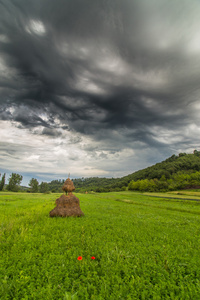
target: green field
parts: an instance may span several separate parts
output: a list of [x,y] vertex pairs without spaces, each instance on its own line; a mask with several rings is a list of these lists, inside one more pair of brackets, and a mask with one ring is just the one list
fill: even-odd
[[[59,194],[52,194],[0,193],[0,299],[38,300],[45,299],[59,300],[70,299],[93,299],[97,300],[112,299],[156,299],[200,299],[200,201],[182,200],[152,197],[131,192],[118,192],[102,194],[75,194],[80,200],[81,209],[86,215],[81,218],[49,218],[49,211],[55,207],[54,203]],[[84,257],[81,261],[77,260],[78,256]],[[91,256],[95,256],[95,260],[91,260]]]
[[162,192],[152,193],[146,192],[142,194],[144,195],[153,196],[157,197],[168,198],[180,199],[191,200],[200,200],[200,194],[199,190],[184,190],[180,191],[176,191],[161,193]]

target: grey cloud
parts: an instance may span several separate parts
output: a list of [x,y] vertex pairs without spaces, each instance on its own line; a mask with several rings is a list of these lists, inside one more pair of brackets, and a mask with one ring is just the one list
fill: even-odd
[[15,110],[12,115],[13,116],[13,120],[20,123],[25,127],[29,127],[42,126],[47,126],[46,122],[43,121],[36,113],[37,112],[32,111],[26,107],[22,106],[23,107],[16,107]]
[[7,107],[2,105],[2,107],[0,109],[0,119],[3,120],[11,120],[12,118],[12,114],[11,113],[7,108]]
[[[13,143],[5,142],[0,142],[0,157],[9,157],[15,160],[21,159],[24,153],[24,156],[29,150],[30,152],[30,147],[27,145],[23,145],[17,144],[17,143],[13,145]],[[4,164],[2,160],[2,167],[3,165]]]
[[82,140],[83,139],[79,136],[74,136],[70,138],[69,143],[73,144],[77,144],[81,142]]
[[76,155],[69,155],[69,160],[72,161],[79,161],[79,157]]
[[[87,151],[105,151],[117,152],[126,147],[136,147],[141,143],[154,149],[162,149],[173,146],[177,149],[191,144],[191,139],[182,131],[191,124],[199,125],[195,106],[199,101],[200,92],[199,87],[200,66],[198,36],[200,5],[196,0],[163,1],[133,0],[89,1],[73,0],[13,1],[0,0],[1,17],[0,24],[0,119],[14,121],[16,126],[33,130],[38,126],[42,126],[41,135],[64,138],[63,130],[75,132],[77,136],[68,143],[80,144],[84,140],[84,136],[89,136],[94,144],[82,146]],[[173,138],[167,142],[159,137],[167,130],[173,135],[183,137],[176,144]]]
[[58,130],[50,128],[44,128],[42,132],[43,135],[52,136],[53,137],[57,137],[62,136],[62,132],[59,132]]

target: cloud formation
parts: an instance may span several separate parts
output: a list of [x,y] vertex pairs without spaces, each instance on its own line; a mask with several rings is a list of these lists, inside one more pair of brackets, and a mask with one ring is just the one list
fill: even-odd
[[194,0],[189,1],[181,0],[170,2],[166,0],[103,1],[59,0],[12,1],[0,0],[0,111],[1,129],[0,156],[3,162],[1,170],[18,171],[23,172],[26,167],[33,174],[56,174],[62,176],[69,169],[74,176],[122,176],[161,160],[174,153],[182,151],[191,151],[198,147],[200,96],[199,80],[200,76],[200,42],[199,27],[200,3]]

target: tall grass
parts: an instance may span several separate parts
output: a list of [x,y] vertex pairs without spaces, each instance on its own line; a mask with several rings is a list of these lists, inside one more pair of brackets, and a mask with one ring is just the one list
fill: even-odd
[[[65,299],[130,299],[200,299],[200,261],[199,257],[200,235],[200,203],[191,201],[155,198],[128,192],[119,193],[97,194],[92,195],[77,194],[80,200],[81,209],[86,216],[79,218],[49,218],[49,211],[55,207],[54,202],[59,195],[25,194],[0,194],[0,299],[50,299],[54,300]],[[78,256],[82,256],[82,260],[77,260]],[[95,259],[91,259],[93,255]]]

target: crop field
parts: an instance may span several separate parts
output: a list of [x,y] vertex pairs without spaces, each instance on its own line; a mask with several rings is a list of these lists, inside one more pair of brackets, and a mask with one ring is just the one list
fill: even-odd
[[[49,218],[49,211],[55,207],[54,203],[59,194],[0,193],[0,299],[39,300],[43,299],[47,300],[88,299],[103,300],[108,299],[112,300],[123,299],[131,300],[136,299],[184,299],[200,299],[200,201],[155,197],[127,191],[123,192],[92,194],[75,194],[80,200],[80,206],[86,216],[79,218]],[[83,257],[79,261],[78,257]]]

